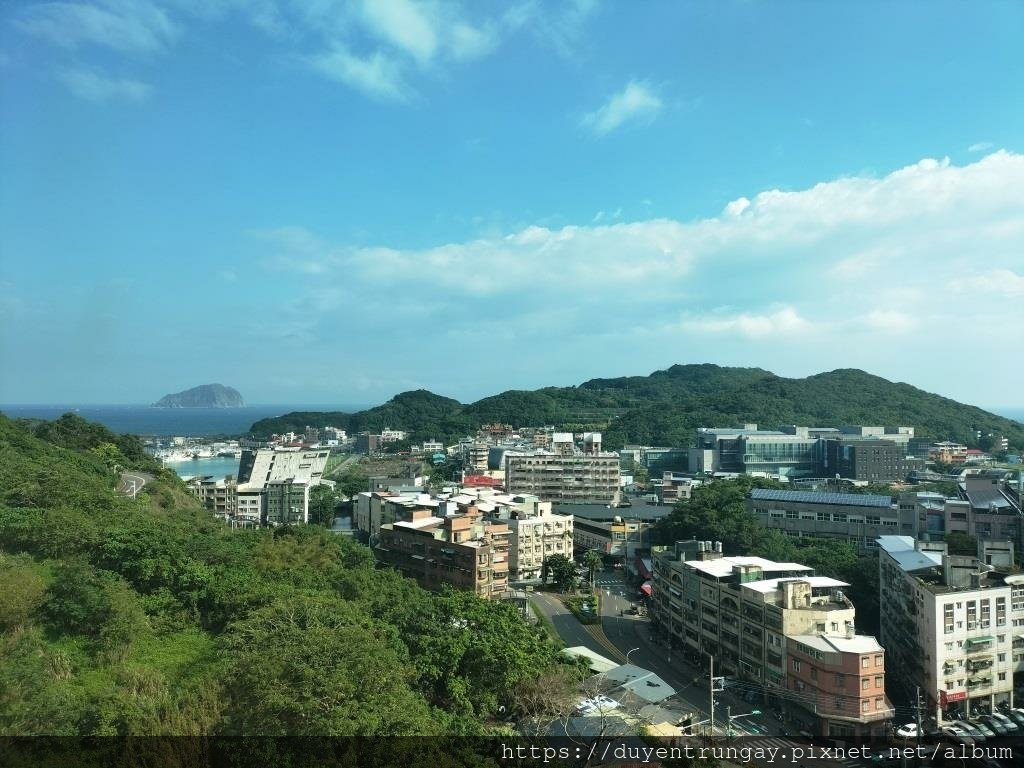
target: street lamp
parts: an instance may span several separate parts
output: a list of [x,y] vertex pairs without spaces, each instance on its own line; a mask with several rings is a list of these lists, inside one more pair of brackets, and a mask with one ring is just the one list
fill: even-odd
[[625,662],[628,666],[629,662],[629,658],[630,654],[641,649],[638,647],[630,649],[626,654],[625,661]]

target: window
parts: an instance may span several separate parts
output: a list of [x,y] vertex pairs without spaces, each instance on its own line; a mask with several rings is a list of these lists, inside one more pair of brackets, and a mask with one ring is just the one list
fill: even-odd
[[866,700],[865,699],[862,703],[862,712],[866,712],[865,713],[870,711],[870,701]]
[[996,625],[997,627],[1006,625],[1006,597],[996,597]]
[[883,663],[884,658],[883,654],[877,654],[875,657],[875,665],[880,667]]
[[1004,662],[1006,658],[1006,653],[999,653],[997,656],[997,660],[1000,662]]
[[1005,681],[1006,677],[1006,673],[1005,672],[1002,672],[998,673],[998,680],[1001,681]]
[[798,519],[799,515],[797,511],[793,510],[787,510],[785,514],[786,519]]
[[865,669],[869,667],[870,663],[870,658],[867,656],[863,656],[861,660],[861,665],[862,669]]
[[947,634],[954,632],[954,612],[953,603],[944,604],[944,632]]
[[813,665],[810,669],[810,676],[812,680],[816,680],[818,679],[817,670]]
[[870,679],[865,677],[866,678],[862,678],[862,691],[868,689],[870,685]]
[[877,675],[874,680],[875,680],[874,684],[876,688],[881,688],[883,685],[883,676],[879,675]]
[[797,659],[793,659],[793,670],[798,672],[801,671],[801,662]]
[[832,518],[831,513],[822,512],[818,512],[816,516],[816,520],[819,521],[830,522]]
[[836,687],[844,687],[845,683],[845,675],[841,673],[835,673],[835,683]]

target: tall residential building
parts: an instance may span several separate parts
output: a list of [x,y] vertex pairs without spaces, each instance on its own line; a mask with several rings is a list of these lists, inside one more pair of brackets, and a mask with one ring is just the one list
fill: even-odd
[[912,696],[917,688],[939,721],[952,709],[960,712],[991,711],[1002,703],[1014,703],[1014,674],[1024,672],[1024,575],[1014,565],[1013,544],[1008,542],[979,542],[980,556],[949,555],[946,543],[921,541],[907,536],[884,536],[879,539],[881,641],[889,652],[895,680]]
[[416,580],[426,589],[437,589],[444,585],[473,591],[485,599],[499,598],[507,592],[509,568],[508,557],[510,531],[506,524],[484,520],[478,509],[471,507],[464,512],[439,518],[434,516],[427,510],[414,510],[410,519],[382,525],[374,551],[379,561]]
[[720,542],[687,541],[670,548],[653,548],[653,596],[650,615],[660,630],[692,654],[711,654],[717,671],[762,685],[768,695],[774,695],[814,716],[818,737],[865,742],[885,737],[885,725],[894,713],[884,693],[884,652],[874,637],[855,634],[855,608],[842,591],[848,584],[828,577],[815,576],[812,568],[796,563],[778,563],[758,557],[724,556]]
[[505,454],[505,484],[507,492],[534,494],[543,500],[560,503],[599,504],[616,505],[620,499],[620,479],[619,457],[614,453],[569,453],[561,446],[556,452],[542,451]]

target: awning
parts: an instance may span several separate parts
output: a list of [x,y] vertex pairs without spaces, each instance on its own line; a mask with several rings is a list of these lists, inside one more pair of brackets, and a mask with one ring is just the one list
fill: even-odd
[[643,583],[640,589],[644,594],[648,596],[652,596],[653,592],[652,585],[650,581]]

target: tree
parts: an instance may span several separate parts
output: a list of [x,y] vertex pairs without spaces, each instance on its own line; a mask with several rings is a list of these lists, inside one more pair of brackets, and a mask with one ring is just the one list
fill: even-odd
[[255,734],[269,737],[362,735],[395,736],[438,732],[425,703],[416,697],[410,686],[416,674],[396,629],[369,617],[352,604],[328,596],[298,594],[286,600],[278,600],[233,626],[225,641],[230,662],[225,681],[228,696],[227,731],[236,735]]
[[564,592],[574,589],[578,582],[578,574],[576,566],[573,561],[563,554],[559,553],[545,557],[542,569],[542,577],[546,584],[548,577]]
[[316,525],[330,526],[338,510],[340,498],[336,490],[326,485],[313,486],[310,492],[309,508],[310,522]]
[[603,567],[604,563],[603,555],[596,550],[588,550],[583,557],[583,565],[588,568],[590,582],[593,587],[596,572],[598,568]]
[[344,472],[338,481],[336,488],[344,497],[351,498],[361,492],[369,490],[369,477],[362,468],[357,466]]

